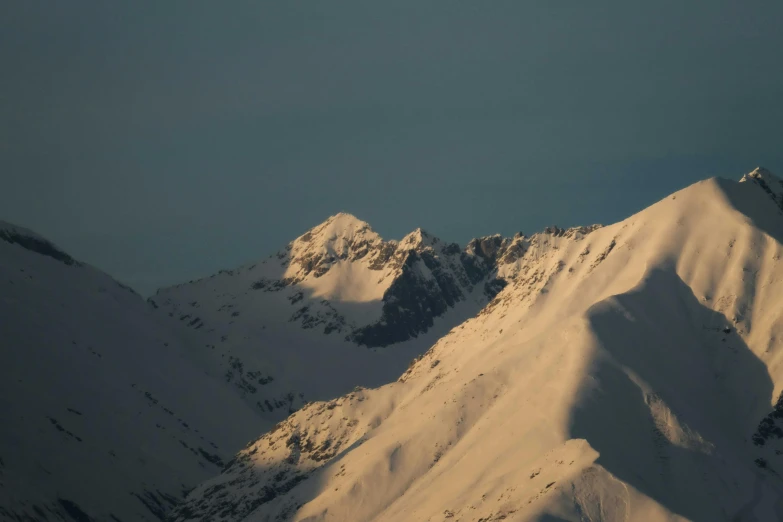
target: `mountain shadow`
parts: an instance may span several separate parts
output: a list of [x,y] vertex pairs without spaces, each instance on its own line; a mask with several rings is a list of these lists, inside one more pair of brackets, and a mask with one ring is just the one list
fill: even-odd
[[[723,316],[704,306],[672,268],[654,268],[636,289],[592,306],[587,315],[600,346],[581,401],[571,414],[570,436],[587,440],[600,455],[597,462],[618,478],[672,511],[695,522],[712,522],[718,520],[756,520],[744,516],[758,506],[728,505],[728,499],[746,499],[759,505],[764,495],[783,498],[783,484],[770,467],[762,469],[758,462],[758,448],[750,440],[761,418],[770,411],[773,384],[765,367]],[[778,514],[766,513],[764,520],[782,519]]]
[[777,199],[768,193],[768,188],[757,181],[752,180],[741,183],[723,179],[716,179],[717,184],[732,207],[747,217],[756,227],[783,244],[783,212]]

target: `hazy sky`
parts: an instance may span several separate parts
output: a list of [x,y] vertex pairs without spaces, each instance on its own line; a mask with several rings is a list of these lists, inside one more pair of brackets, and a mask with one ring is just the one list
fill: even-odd
[[398,238],[419,225],[444,239],[463,242],[476,235],[531,233],[553,223],[562,226],[617,221],[692,182],[713,175],[734,178],[760,164],[783,175],[783,1],[726,1],[586,2],[468,1],[311,2],[81,1],[53,2],[26,0],[0,3],[0,218],[40,231],[76,257],[99,267],[143,292],[264,257],[333,213],[346,210],[367,221],[385,238]]

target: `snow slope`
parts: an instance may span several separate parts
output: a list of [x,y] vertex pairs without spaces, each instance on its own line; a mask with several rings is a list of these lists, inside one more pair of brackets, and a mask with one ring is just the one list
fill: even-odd
[[0,431],[0,519],[158,520],[195,484],[215,474],[246,441],[296,410],[309,398],[334,398],[360,385],[382,385],[397,378],[411,359],[421,354],[444,333],[480,310],[518,269],[517,258],[551,236],[578,238],[584,232],[552,229],[542,236],[474,239],[464,250],[417,229],[400,241],[383,241],[367,224],[347,214],[338,214],[289,244],[286,249],[263,262],[158,293],[149,303],[105,274],[78,261],[35,232],[7,223],[0,223],[0,336],[3,340],[0,362],[0,415],[7,420]]
[[376,389],[360,389],[334,400],[309,404],[249,445],[219,475],[196,488],[170,516],[171,521],[488,521],[783,521],[783,401],[777,401],[783,389],[783,262],[783,220],[777,188],[783,184],[760,168],[738,182],[715,179],[700,182],[674,194],[622,222],[587,233],[558,231],[539,237],[536,244],[498,270],[509,274],[508,283],[482,312],[451,330],[395,382]]
[[215,473],[254,434],[271,426],[220,380],[209,377],[192,359],[187,348],[193,343],[191,331],[162,323],[143,299],[96,269],[79,262],[42,237],[26,229],[0,222],[0,455],[0,520],[156,521],[191,487]]
[[568,231],[553,228],[542,236],[505,238],[491,236],[474,240],[465,248],[441,241],[418,228],[399,241],[384,241],[368,224],[348,214],[340,213],[305,233],[278,253],[261,262],[226,271],[201,280],[161,290],[149,300],[163,317],[182,323],[204,335],[205,341],[198,351],[217,376],[237,387],[251,405],[268,417],[280,420],[308,401],[333,398],[360,386],[380,386],[396,379],[414,357],[420,355],[452,327],[477,314],[518,269],[516,264],[527,249],[537,250],[540,238],[562,234],[558,241],[569,241],[588,233],[593,228]]

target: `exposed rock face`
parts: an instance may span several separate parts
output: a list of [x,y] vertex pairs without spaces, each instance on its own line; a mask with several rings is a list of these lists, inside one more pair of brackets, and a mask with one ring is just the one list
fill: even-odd
[[[445,313],[448,308],[464,297],[459,284],[430,252],[420,253],[413,250],[406,253],[404,262],[389,289],[384,293],[382,318],[374,324],[357,329],[349,338],[360,344],[368,346],[385,346],[404,341],[425,331],[433,325],[433,319]],[[423,272],[422,267],[427,267],[429,274]]]
[[[465,248],[443,241],[419,228],[397,241],[384,240],[364,222],[348,214],[338,214],[303,234],[266,260],[219,273],[205,279],[162,290],[149,300],[154,310],[201,335],[207,355],[227,384],[236,388],[247,404],[275,423],[308,401],[331,398],[358,385],[375,386],[397,379],[411,359],[427,349],[439,336],[467,319],[510,299],[504,289],[516,285],[526,293],[535,292],[556,274],[540,267],[542,261],[593,231],[595,227],[567,229],[552,227],[538,234],[507,237],[496,235],[475,238]],[[303,365],[312,369],[310,374],[301,370]]]
[[[374,269],[392,271],[393,281],[383,294],[383,309],[381,318],[375,323],[357,328],[348,338],[367,347],[384,346],[405,341],[426,331],[433,326],[434,319],[443,315],[450,309],[473,293],[475,285],[496,280],[492,274],[495,269],[494,258],[463,251],[455,244],[445,244],[420,229],[406,236],[400,243],[388,242],[375,257]],[[494,283],[488,286],[489,290],[482,298],[485,302],[494,297],[498,284]],[[376,261],[380,258],[387,258],[385,267]]]
[[[757,446],[765,446],[768,442],[783,439],[783,430],[780,426],[783,416],[783,393],[781,393],[772,411],[761,420],[756,431],[752,437],[753,443]],[[776,451],[777,456],[782,454],[779,447]]]
[[[303,234],[275,256],[285,270],[284,276],[278,279],[260,278],[251,285],[253,289],[268,292],[278,292],[286,288],[311,284],[344,266],[362,267],[377,274],[382,311],[378,320],[363,324],[340,314],[329,299],[302,305],[291,316],[289,321],[301,321],[303,328],[323,327],[325,333],[345,333],[347,340],[369,347],[382,347],[406,341],[428,331],[436,319],[470,296],[477,299],[476,313],[499,293],[515,275],[514,270],[506,270],[502,276],[497,272],[500,267],[516,265],[524,257],[532,245],[537,247],[535,255],[548,244],[545,238],[579,239],[596,229],[598,225],[568,229],[550,227],[528,238],[520,233],[510,238],[494,235],[472,239],[464,250],[457,243],[446,243],[419,228],[398,241],[384,241],[364,222],[348,214],[340,213]],[[288,298],[292,303],[302,301],[303,293],[299,291]]]
[[[449,244],[407,242],[388,256],[388,262],[404,259],[383,294],[383,316],[411,335],[427,326],[421,319],[506,285],[480,314],[455,327],[416,359],[396,382],[375,389],[354,391],[336,399],[307,405],[241,451],[220,475],[197,487],[169,516],[172,522],[192,520],[254,521],[541,520],[779,520],[783,434],[780,298],[783,292],[783,249],[778,226],[768,235],[733,202],[760,207],[758,222],[780,223],[779,211],[766,198],[776,195],[777,180],[749,175],[744,186],[718,179],[697,183],[621,222],[602,229],[552,227],[531,236],[491,236],[472,240],[464,250]],[[360,330],[373,344],[386,341],[383,323]]]
[[[421,229],[414,230],[400,241],[384,241],[372,231],[366,223],[354,224],[352,215],[340,214],[305,234],[287,248],[288,266],[300,266],[296,278],[287,278],[270,286],[276,288],[303,280],[310,274],[317,278],[326,274],[339,261],[367,260],[369,269],[383,273],[392,281],[382,295],[383,306],[381,318],[372,324],[356,326],[346,338],[366,347],[382,347],[406,341],[428,331],[434,324],[434,320],[475,293],[482,303],[476,310],[494,298],[508,283],[507,278],[514,278],[511,271],[502,276],[498,275],[498,267],[516,264],[525,255],[532,244],[542,243],[542,238],[551,237],[577,240],[597,229],[599,225],[566,229],[551,227],[529,238],[520,233],[507,239],[498,234],[472,239],[464,250],[457,243],[445,243]],[[349,221],[350,234],[329,237],[332,243],[313,252],[316,238],[323,238],[325,230],[335,223]],[[346,320],[327,328],[333,331],[343,331]],[[302,242],[306,243],[308,248],[302,248]]]

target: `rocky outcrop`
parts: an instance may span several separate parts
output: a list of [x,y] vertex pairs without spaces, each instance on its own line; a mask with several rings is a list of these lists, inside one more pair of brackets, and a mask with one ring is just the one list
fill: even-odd
[[426,235],[429,241],[407,242],[403,240],[390,261],[396,273],[393,282],[383,295],[383,311],[381,319],[374,323],[357,329],[348,338],[367,347],[386,346],[405,341],[427,331],[433,325],[435,320],[475,291],[475,287],[479,285],[484,296],[479,302],[489,302],[506,284],[492,274],[497,271],[494,256],[486,254],[492,247],[488,246],[478,255],[469,250],[463,252],[454,244],[444,244],[435,238]]

